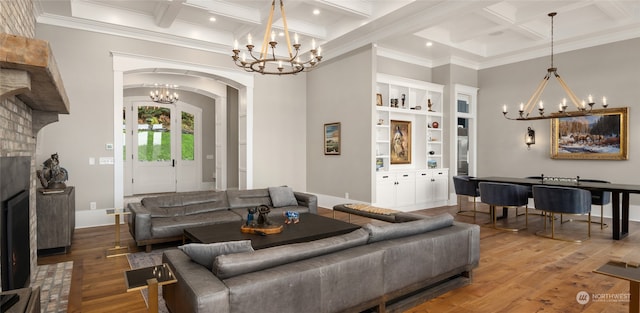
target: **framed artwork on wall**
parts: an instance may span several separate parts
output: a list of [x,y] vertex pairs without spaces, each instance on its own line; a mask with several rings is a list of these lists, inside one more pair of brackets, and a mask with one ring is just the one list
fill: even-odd
[[324,155],[340,155],[341,151],[341,124],[338,122],[334,123],[330,123],[324,124]]
[[391,164],[411,164],[411,121],[391,120],[390,123],[391,138],[390,147],[390,156]]
[[628,108],[624,108],[612,108],[593,110],[591,115],[576,117],[560,117],[552,120],[551,159],[584,159],[607,160],[628,160]]

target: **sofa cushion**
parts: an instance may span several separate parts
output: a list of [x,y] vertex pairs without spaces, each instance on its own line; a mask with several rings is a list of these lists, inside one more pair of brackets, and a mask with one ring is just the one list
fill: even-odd
[[251,240],[242,240],[240,241],[232,241],[207,244],[197,243],[192,243],[180,246],[177,247],[184,252],[195,262],[211,270],[213,265],[213,261],[217,256],[222,255],[245,252],[250,252],[254,251],[251,245]]
[[262,189],[244,190],[227,190],[226,192],[229,205],[233,208],[242,208],[255,207],[261,205],[272,205],[270,196],[267,187]]
[[227,210],[221,210],[217,211],[191,215],[187,215],[175,217],[167,217],[151,218],[151,234],[153,238],[164,238],[182,236],[185,228],[213,225],[221,223],[238,221],[242,220],[241,216]]
[[365,244],[369,235],[367,231],[359,229],[350,233],[309,242],[279,246],[258,250],[253,252],[223,255],[216,257],[213,264],[213,273],[221,279],[225,279],[242,274],[248,273],[265,269],[338,251]]
[[148,207],[151,217],[157,218],[158,217],[173,217],[180,216],[184,215],[185,210],[184,207]]
[[439,215],[402,223],[393,223],[379,226],[370,224],[368,224],[362,227],[369,232],[369,243],[403,237],[426,232],[431,231],[452,225],[454,220],[452,215],[447,213]]
[[159,208],[182,206],[182,196],[179,194],[171,194],[173,195],[145,197],[140,202],[146,207],[161,207]]
[[195,214],[229,208],[229,204],[227,200],[226,193],[223,191],[210,191],[206,192],[185,193],[182,198],[182,204],[185,208],[185,215]]
[[293,206],[297,206],[298,203],[294,195],[292,187],[283,186],[281,187],[269,187],[269,192],[273,206],[276,207]]

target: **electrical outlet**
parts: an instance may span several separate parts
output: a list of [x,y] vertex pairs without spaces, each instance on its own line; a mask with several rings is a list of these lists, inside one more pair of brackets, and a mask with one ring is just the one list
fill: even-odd
[[345,192],[345,199],[349,199],[349,192]]
[[90,202],[90,208],[91,210],[95,210],[97,207],[96,202]]

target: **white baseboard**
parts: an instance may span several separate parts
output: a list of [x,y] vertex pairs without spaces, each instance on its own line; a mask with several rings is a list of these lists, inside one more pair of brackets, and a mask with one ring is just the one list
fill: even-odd
[[[114,225],[115,223],[115,219],[113,215],[106,215],[106,209],[97,209],[95,210],[88,210],[76,211],[75,228],[84,228],[101,226]],[[120,223],[124,225],[124,218],[120,217]]]

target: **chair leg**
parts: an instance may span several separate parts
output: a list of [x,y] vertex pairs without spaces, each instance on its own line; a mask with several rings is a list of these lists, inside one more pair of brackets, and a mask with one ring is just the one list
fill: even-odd
[[[589,212],[588,215],[588,238],[592,237],[591,236],[591,212]],[[602,223],[601,226],[602,228]]]
[[[555,232],[554,223],[555,213],[552,212],[551,215],[551,234],[552,232],[551,238],[554,239],[555,239]],[[562,220],[562,213],[561,215],[561,222]]]

